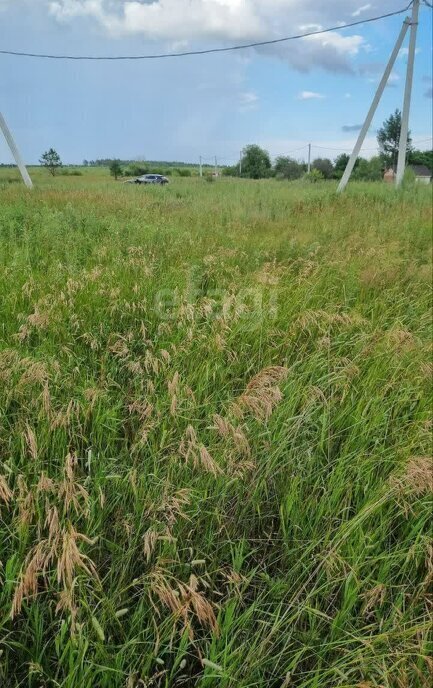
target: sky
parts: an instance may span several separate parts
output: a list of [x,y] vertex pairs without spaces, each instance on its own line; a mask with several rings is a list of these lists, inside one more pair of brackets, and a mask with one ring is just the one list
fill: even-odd
[[[335,157],[353,146],[405,16],[399,16],[286,43],[234,52],[160,60],[93,62],[37,59],[0,55],[0,106],[27,164],[36,163],[46,148],[55,147],[65,165],[99,158],[198,161],[200,155],[210,163],[216,155],[219,164],[235,164],[244,145],[257,142],[274,156],[286,155],[305,160],[307,143],[312,142],[312,157]],[[0,49],[41,53],[79,55],[132,55],[211,48],[261,41],[344,24],[401,9],[408,0],[201,0],[0,0]],[[421,5],[410,126],[415,146],[424,150],[432,147],[432,10]],[[369,158],[377,149],[375,132],[391,112],[402,107],[408,38],[395,66],[361,153]],[[0,163],[13,162],[10,153],[0,133]]]

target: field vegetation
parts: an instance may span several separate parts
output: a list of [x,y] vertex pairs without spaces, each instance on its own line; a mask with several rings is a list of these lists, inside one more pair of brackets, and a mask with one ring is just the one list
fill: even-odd
[[334,182],[307,183],[221,179],[212,185],[198,179],[174,178],[167,188],[126,187],[109,179],[108,169],[90,168],[80,176],[52,177],[38,169],[32,193],[7,180],[13,171],[0,170],[0,264],[0,684],[6,688],[165,688],[181,686],[205,688],[427,688],[431,683],[429,588],[433,580],[431,434],[431,197],[429,188],[413,186],[397,191],[383,184],[353,183],[346,194],[337,197]]

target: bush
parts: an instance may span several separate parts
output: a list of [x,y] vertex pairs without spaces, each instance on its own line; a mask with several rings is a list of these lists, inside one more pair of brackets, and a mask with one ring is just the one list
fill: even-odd
[[190,177],[192,176],[191,171],[189,168],[174,168],[173,171],[176,174],[181,177]]
[[83,173],[80,170],[76,169],[72,169],[62,168],[59,173],[62,176],[82,176]]
[[324,174],[323,176],[322,172],[317,169],[313,168],[311,171],[306,173],[303,178],[307,181],[311,183],[315,183],[324,179]]
[[138,176],[149,173],[149,167],[143,164],[129,164],[123,171],[123,176]]
[[413,169],[410,168],[406,168],[403,178],[403,188],[406,188],[414,186],[416,182],[416,175]]

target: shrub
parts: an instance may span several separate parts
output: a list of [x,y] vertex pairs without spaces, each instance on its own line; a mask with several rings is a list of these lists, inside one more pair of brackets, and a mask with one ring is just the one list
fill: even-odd
[[311,183],[315,183],[324,179],[324,176],[321,171],[318,170],[314,168],[311,171],[306,173],[303,178],[307,181]]

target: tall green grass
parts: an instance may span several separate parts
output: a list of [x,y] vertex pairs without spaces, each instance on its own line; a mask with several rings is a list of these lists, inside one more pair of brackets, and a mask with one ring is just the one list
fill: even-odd
[[431,685],[429,590],[433,574],[431,536],[431,271],[430,190],[416,187],[398,192],[380,185],[353,184],[346,195],[336,196],[333,185],[306,186],[271,182],[177,180],[167,188],[144,189],[100,182],[87,186],[84,178],[55,180],[29,194],[15,184],[1,188],[0,218],[0,684],[8,687],[121,688],[193,686],[296,688],[405,688]]

